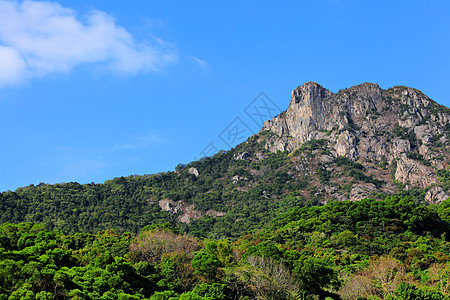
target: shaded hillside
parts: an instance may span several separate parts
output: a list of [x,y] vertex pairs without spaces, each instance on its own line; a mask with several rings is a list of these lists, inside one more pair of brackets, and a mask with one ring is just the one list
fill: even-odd
[[433,203],[445,200],[450,187],[449,156],[449,109],[439,105],[417,90],[399,86],[384,91],[376,85],[367,83],[333,94],[316,83],[307,83],[292,92],[292,99],[288,109],[278,116],[266,122],[261,131],[233,149],[184,165],[177,166],[176,171],[151,175],[122,177],[99,184],[80,185],[76,183],[31,186],[3,193],[0,197],[0,222],[18,222],[27,221],[43,223],[50,228],[60,229],[67,233],[79,231],[94,233],[101,229],[117,228],[119,232],[128,231],[137,232],[147,224],[169,222],[183,230],[197,236],[214,238],[229,237],[237,238],[244,233],[261,227],[278,215],[294,207],[323,204],[331,200],[359,200],[367,197],[382,199],[391,194],[410,196],[416,201]]

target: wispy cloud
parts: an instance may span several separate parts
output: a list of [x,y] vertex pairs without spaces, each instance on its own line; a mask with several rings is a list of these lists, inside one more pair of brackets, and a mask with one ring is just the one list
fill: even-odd
[[80,18],[74,10],[64,7],[57,3],[53,2],[23,1],[25,2],[0,0],[0,85],[14,84],[33,77],[47,75],[53,73],[66,73],[83,64],[94,64],[103,67],[112,72],[120,74],[133,74],[144,71],[156,71],[177,60],[177,55],[171,46],[160,39],[153,37],[151,43],[144,43],[136,41],[126,29],[116,24],[115,20],[109,15],[101,11],[95,10]]
[[201,69],[206,70],[209,68],[208,62],[206,60],[191,56],[192,57],[188,57],[197,64]]

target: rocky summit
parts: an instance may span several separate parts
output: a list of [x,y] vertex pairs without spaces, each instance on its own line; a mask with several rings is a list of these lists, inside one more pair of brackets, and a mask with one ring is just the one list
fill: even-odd
[[[377,84],[366,83],[333,93],[315,82],[308,82],[293,90],[291,94],[292,98],[287,110],[270,120],[266,121],[260,133],[267,131],[271,133],[265,140],[265,148],[272,152],[281,151],[294,151],[306,142],[313,140],[326,140],[330,148],[330,155],[335,158],[341,156],[362,164],[369,173],[381,175],[383,169],[390,169],[393,175],[393,180],[406,185],[406,189],[415,186],[428,189],[427,200],[440,202],[449,197],[439,185],[437,171],[448,169],[449,164],[450,110],[432,100],[417,89],[402,86],[398,86],[385,90],[381,89]],[[387,175],[387,181],[391,181]]]

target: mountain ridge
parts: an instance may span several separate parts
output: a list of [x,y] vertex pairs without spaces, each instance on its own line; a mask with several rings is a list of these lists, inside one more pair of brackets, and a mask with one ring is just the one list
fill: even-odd
[[0,222],[25,222],[44,223],[48,228],[71,232],[95,232],[113,227],[120,231],[138,232],[147,224],[168,222],[184,231],[200,237],[239,237],[243,234],[262,227],[275,217],[295,207],[325,204],[330,201],[355,200],[370,198],[381,200],[390,195],[408,196],[418,202],[437,203],[447,200],[450,187],[449,156],[449,109],[436,103],[418,90],[400,86],[383,91],[377,84],[366,83],[333,93],[315,83],[308,82],[291,92],[292,99],[287,110],[264,123],[262,130],[234,148],[184,165],[180,164],[175,170],[151,175],[137,175],[116,178],[101,184],[81,184],[74,183],[33,185],[0,194]]
[[[279,115],[265,122],[260,132],[267,131],[275,134],[266,140],[265,148],[272,152],[278,151],[295,151],[305,142],[315,139],[324,139],[333,143],[331,153],[333,157],[345,156],[353,161],[378,163],[385,162],[391,166],[395,163],[395,180],[410,187],[416,185],[425,188],[440,182],[434,170],[447,169],[449,164],[449,130],[450,110],[438,104],[418,90],[402,86],[397,86],[383,91],[377,84],[366,83],[333,93],[314,82],[308,82],[292,91],[288,109]],[[437,201],[446,200],[441,190],[437,187],[434,192],[442,196]],[[428,198],[432,200],[437,198],[430,194]]]

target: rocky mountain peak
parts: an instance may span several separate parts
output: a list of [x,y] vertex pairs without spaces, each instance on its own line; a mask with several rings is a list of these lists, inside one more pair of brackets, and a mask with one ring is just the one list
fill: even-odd
[[435,171],[449,167],[450,110],[438,104],[418,90],[400,85],[384,91],[375,83],[365,83],[333,93],[315,82],[307,82],[292,91],[290,104],[286,111],[264,123],[261,132],[270,132],[269,137],[265,139],[265,148],[271,152],[282,151],[293,151],[299,148],[306,142],[314,140],[326,140],[333,157],[343,156],[353,161],[365,164],[386,164],[393,169],[394,180],[409,186],[429,187],[439,183]]
[[291,94],[292,99],[291,103],[307,102],[311,100],[317,100],[322,99],[327,95],[332,93],[317,83],[313,82],[308,82],[300,86],[292,91]]

